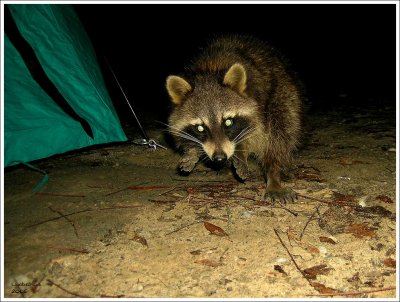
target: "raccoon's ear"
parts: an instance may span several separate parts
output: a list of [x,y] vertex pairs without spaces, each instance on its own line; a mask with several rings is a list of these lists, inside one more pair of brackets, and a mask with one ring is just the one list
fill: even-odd
[[240,94],[243,94],[246,88],[247,76],[245,68],[241,64],[237,63],[234,63],[226,73],[224,77],[223,83],[231,88]]
[[171,101],[176,105],[180,105],[183,101],[185,97],[188,93],[192,91],[192,86],[184,79],[178,76],[177,76],[172,75],[167,78],[166,85],[167,90],[171,98]]

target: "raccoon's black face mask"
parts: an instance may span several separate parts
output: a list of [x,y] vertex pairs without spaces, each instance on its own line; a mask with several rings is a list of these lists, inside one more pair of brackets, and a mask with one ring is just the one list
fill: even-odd
[[188,139],[183,145],[185,149],[192,147],[198,148],[210,158],[214,163],[223,164],[234,155],[237,144],[238,146],[246,137],[252,131],[248,119],[239,116],[237,117],[228,117],[217,119],[215,118],[197,123],[186,127],[183,131],[195,139],[193,140]]

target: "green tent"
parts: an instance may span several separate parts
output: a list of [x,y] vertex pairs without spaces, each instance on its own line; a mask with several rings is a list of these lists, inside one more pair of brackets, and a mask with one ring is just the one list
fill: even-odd
[[[92,145],[118,141],[123,141],[127,139],[122,129],[117,115],[105,86],[95,53],[88,37],[72,6],[56,4],[39,5],[35,4],[15,4],[6,6],[15,29],[20,39],[11,36],[7,30],[14,27],[5,22],[4,49],[4,167],[40,159],[56,154]],[[34,57],[54,91],[62,99],[61,103],[36,79],[32,72],[32,64],[15,44],[20,40],[27,45]]]

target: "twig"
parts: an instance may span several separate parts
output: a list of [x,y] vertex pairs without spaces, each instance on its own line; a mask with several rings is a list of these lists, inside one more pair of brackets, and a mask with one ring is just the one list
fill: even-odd
[[79,237],[76,226],[75,226],[74,222],[59,211],[55,210],[51,207],[49,206],[48,208],[52,211],[59,214],[60,216],[64,218],[71,224],[74,229],[74,234],[75,232],[76,237]]
[[90,296],[84,295],[79,294],[66,289],[50,280],[51,279],[47,279],[48,285],[52,286],[53,285],[57,287],[67,293],[74,296],[82,298],[91,298]]
[[[159,281],[167,288],[169,288],[169,286],[165,284],[162,280],[163,279],[158,278],[155,274],[152,274],[153,277]],[[146,275],[149,276],[151,275]]]
[[309,294],[306,296],[321,296],[319,297],[326,296],[344,296],[357,295],[370,293],[386,291],[393,290],[394,290],[397,288],[394,286],[385,288],[381,289],[369,290],[355,292],[341,293],[332,293],[314,294]]
[[222,266],[223,258],[224,256],[229,249],[230,248],[226,248],[222,254],[221,255],[219,261]]
[[122,298],[126,296],[124,295],[119,295],[115,296],[103,294],[101,294],[100,297],[103,298]]
[[[106,194],[105,196],[109,196],[115,194],[129,189],[129,185],[128,187],[125,187],[116,191],[111,192]],[[141,183],[137,185],[140,186],[147,184],[149,183],[147,181],[146,183]]]
[[317,198],[307,196],[299,194],[296,195],[299,197],[301,197],[307,199],[316,201],[330,205],[348,206],[356,208],[359,207],[357,204],[346,202],[333,202],[324,200]]
[[48,245],[47,248],[50,249],[55,249],[61,251],[68,251],[80,253],[84,254],[88,254],[90,252],[86,250],[80,250],[72,248],[62,247],[58,247],[50,245]]
[[289,209],[283,205],[279,206],[281,207],[270,207],[273,208],[282,209],[288,211],[288,212],[296,217],[298,216],[298,213],[295,212]]
[[85,195],[69,194],[54,193],[48,192],[36,192],[35,195],[43,195],[54,196],[71,197],[85,197]]
[[117,206],[110,207],[95,209],[98,210],[106,210],[119,209],[132,208],[143,207],[140,205],[119,205]]
[[94,209],[87,209],[71,213],[56,217],[52,218],[36,223],[29,225],[24,228],[25,229],[35,226],[43,224],[49,222],[57,220],[61,218],[63,218],[77,214],[85,212],[95,211],[102,210],[108,210],[126,208],[131,208],[142,207],[138,205],[127,206],[129,205],[125,206],[117,206],[104,208]]
[[274,228],[273,228],[275,233],[279,240],[282,245],[288,254],[294,264],[296,268],[307,281],[313,288],[312,282],[311,284],[310,280],[307,277],[303,270],[300,268],[294,259],[294,258],[288,249],[279,235],[277,230]]
[[[211,183],[217,183],[226,184],[227,182],[222,180],[208,180],[192,179],[183,179],[171,178],[171,180],[176,181],[194,182],[198,182]],[[233,181],[228,181],[229,184],[230,183],[234,183]]]
[[46,223],[48,222],[57,220],[61,218],[77,214],[90,211],[93,211],[93,209],[85,209],[87,210],[83,210],[75,212],[68,214],[63,215],[65,216],[60,216],[53,218],[49,219],[36,223],[26,226],[24,229]]
[[[296,167],[298,168],[309,169],[313,169],[314,171],[321,172],[319,169],[312,166],[306,166],[303,164],[300,165]],[[295,170],[297,169],[293,169],[291,170]]]
[[177,187],[177,186],[172,187],[174,188],[168,189],[168,190],[163,192],[157,195],[160,196],[161,196],[170,192],[174,191]]
[[166,235],[170,235],[171,234],[179,231],[183,229],[191,226],[195,224],[202,223],[205,221],[196,221],[191,223],[178,228],[168,233],[166,233]]
[[315,210],[309,218],[306,223],[300,235],[299,240],[301,241],[304,234],[305,230],[315,214],[316,213],[319,211],[319,207],[322,205],[318,205]]
[[123,191],[128,190],[128,188],[126,187],[121,189],[120,189],[116,191],[114,191],[105,195],[105,196],[109,196]]
[[163,204],[168,203],[176,203],[176,200],[162,200],[152,199],[148,199],[149,201]]

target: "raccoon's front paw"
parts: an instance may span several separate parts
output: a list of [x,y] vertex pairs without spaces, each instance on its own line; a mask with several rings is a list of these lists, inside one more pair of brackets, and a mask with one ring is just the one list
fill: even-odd
[[285,204],[288,202],[294,202],[297,198],[296,192],[293,189],[289,188],[281,188],[275,189],[268,189],[264,192],[263,196],[263,200],[266,200],[274,202],[273,203],[277,202]]
[[233,160],[233,164],[235,171],[236,175],[243,181],[247,179],[249,177],[249,173],[248,166],[244,163],[238,160],[239,159],[235,159]]
[[179,166],[179,170],[183,172],[190,173],[194,168],[199,159],[199,158],[196,153],[195,155],[192,151],[192,153],[187,153],[182,156],[180,162]]

